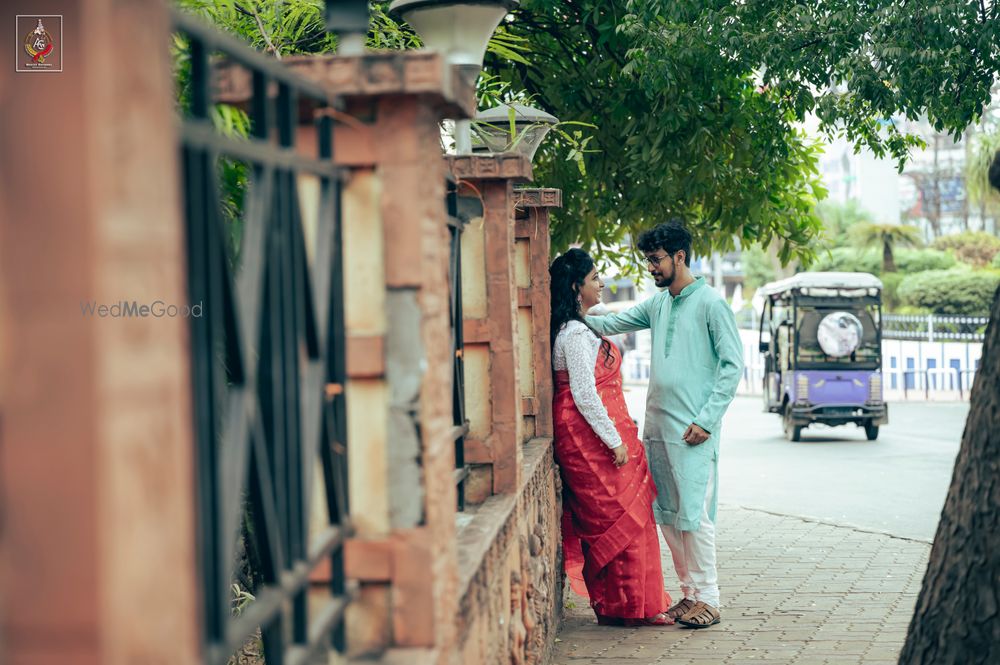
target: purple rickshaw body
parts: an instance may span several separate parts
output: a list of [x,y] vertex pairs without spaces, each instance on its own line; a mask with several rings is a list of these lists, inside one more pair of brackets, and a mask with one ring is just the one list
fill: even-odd
[[798,442],[802,429],[814,424],[833,426],[852,424],[863,427],[869,440],[877,439],[879,426],[888,423],[888,410],[884,401],[881,368],[881,280],[867,273],[807,272],[761,287],[758,291],[765,301],[761,318],[759,347],[765,361],[764,392],[764,411],[781,415],[787,439]]
[[[882,376],[878,370],[799,370],[789,372],[783,386],[783,391],[792,403],[796,401],[795,388],[800,377],[805,377],[808,382],[808,402],[815,406],[858,406],[870,401],[869,392],[872,376]],[[877,391],[878,401],[881,401],[881,389]]]

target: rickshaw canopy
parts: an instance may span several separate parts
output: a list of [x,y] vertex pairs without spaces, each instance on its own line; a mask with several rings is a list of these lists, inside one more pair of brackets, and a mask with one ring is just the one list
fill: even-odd
[[875,289],[879,291],[883,288],[882,281],[870,273],[852,272],[801,272],[791,277],[764,285],[758,289],[757,294],[766,297],[795,290],[802,290],[806,292],[813,290],[819,291],[823,290],[844,291]]

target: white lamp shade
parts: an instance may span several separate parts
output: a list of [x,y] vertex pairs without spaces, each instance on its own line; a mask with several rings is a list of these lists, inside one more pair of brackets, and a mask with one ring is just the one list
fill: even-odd
[[[557,118],[541,110],[515,103],[510,105],[503,104],[499,106],[477,114],[475,129],[476,134],[490,152],[498,153],[511,151],[526,155],[531,161],[547,134],[553,126],[559,122]],[[510,133],[510,112],[512,108],[514,112],[514,124],[515,136]]]
[[517,136],[511,136],[508,126],[500,128],[477,125],[475,130],[488,152],[498,153],[505,152],[514,152],[523,154],[533,161],[534,156],[550,129],[551,125],[541,125],[537,124],[525,126],[517,122],[516,127]]
[[490,0],[458,2],[445,2],[438,0],[396,0],[390,7],[391,13],[402,18],[420,37],[426,47],[443,54],[449,64],[481,66],[491,36],[510,9],[518,4],[517,0]]

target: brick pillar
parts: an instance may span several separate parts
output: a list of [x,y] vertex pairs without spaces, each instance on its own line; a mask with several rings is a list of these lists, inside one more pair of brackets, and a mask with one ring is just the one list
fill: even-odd
[[449,241],[445,201],[447,166],[441,152],[439,126],[442,117],[466,117],[474,111],[473,89],[435,53],[411,52],[371,53],[354,57],[303,57],[284,60],[291,69],[322,84],[347,103],[335,129],[334,160],[349,170],[343,189],[345,305],[348,333],[348,396],[350,499],[356,537],[348,543],[345,562],[348,576],[361,582],[361,597],[348,610],[348,641],[352,655],[376,654],[394,647],[423,647],[444,653],[455,644],[456,586],[454,444],[452,425],[452,359],[449,312]]
[[549,188],[515,188],[516,219],[515,228],[516,282],[518,289],[518,337],[521,374],[521,394],[524,440],[552,436],[552,384],[549,331],[550,311],[548,266],[550,250],[549,225],[550,209],[561,207],[561,190]]
[[[0,590],[0,660],[4,665],[174,663],[198,663],[200,646],[195,560],[194,475],[187,318],[83,316],[81,303],[113,304],[122,301],[186,303],[184,229],[180,208],[174,97],[169,55],[170,29],[165,3],[136,3],[129,0],[48,3],[42,14],[62,14],[62,73],[14,73],[14,66],[0,67],[0,332]],[[6,18],[43,11],[34,0],[16,0],[4,4]]]
[[517,301],[514,210],[515,200],[514,185],[531,179],[530,161],[520,154],[508,153],[450,157],[452,172],[464,187],[460,190],[464,195],[475,194],[483,199],[483,219],[470,222],[463,235],[463,296],[467,417],[470,422],[470,434],[466,441],[466,461],[472,465],[466,499],[472,503],[483,500],[492,493],[516,493],[520,484],[523,433],[517,318]]

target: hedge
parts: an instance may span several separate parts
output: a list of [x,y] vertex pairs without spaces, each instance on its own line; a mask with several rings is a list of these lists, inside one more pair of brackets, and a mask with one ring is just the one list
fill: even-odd
[[961,261],[977,267],[983,267],[989,265],[1000,253],[1000,238],[988,233],[979,231],[968,231],[941,237],[934,241],[933,248],[948,251]]
[[1000,273],[991,270],[973,271],[963,269],[925,271],[905,277],[899,285],[896,294],[901,305],[926,309],[936,314],[949,315],[988,316],[994,295],[1000,282]]

